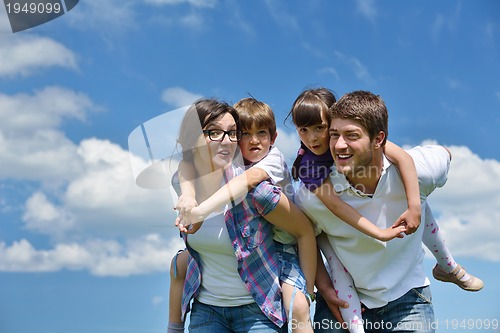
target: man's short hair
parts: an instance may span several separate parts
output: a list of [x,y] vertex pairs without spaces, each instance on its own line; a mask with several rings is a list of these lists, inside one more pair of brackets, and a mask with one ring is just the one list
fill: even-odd
[[384,102],[380,96],[367,91],[353,91],[342,96],[330,109],[330,114],[332,119],[338,118],[345,119],[350,119],[358,121],[361,125],[367,129],[370,139],[373,140],[377,134],[381,131],[385,133],[385,138],[382,145],[385,145],[388,135],[388,114],[386,106]]

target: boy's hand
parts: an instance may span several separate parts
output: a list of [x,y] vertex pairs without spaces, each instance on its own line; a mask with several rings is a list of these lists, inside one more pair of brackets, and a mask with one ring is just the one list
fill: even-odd
[[176,218],[175,225],[178,227],[179,231],[188,234],[193,234],[197,232],[201,227],[203,221],[192,224],[189,220],[185,220],[182,215],[180,215]]
[[418,209],[407,209],[396,221],[393,225],[393,228],[398,227],[402,225],[406,225],[406,229],[405,234],[409,235],[415,232],[419,226],[421,221],[421,210],[419,206]]
[[190,211],[195,207],[199,205],[198,204],[196,200],[192,197],[191,196],[181,195],[178,200],[174,209],[175,210],[181,215],[189,215]]

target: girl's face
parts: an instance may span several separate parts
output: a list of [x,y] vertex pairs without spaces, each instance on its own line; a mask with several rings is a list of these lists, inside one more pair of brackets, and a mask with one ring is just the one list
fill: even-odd
[[328,123],[324,116],[323,112],[321,115],[321,122],[313,125],[302,127],[296,127],[299,136],[301,140],[308,149],[316,155],[321,155],[329,150],[329,140]]
[[[195,153],[200,159],[202,163],[210,164],[212,170],[225,168],[231,165],[238,144],[234,136],[234,132],[227,132],[230,131],[236,131],[237,127],[233,116],[229,113],[225,113],[212,121],[203,128],[204,134],[200,137],[198,147]],[[222,133],[222,140],[220,140],[220,136]],[[213,140],[215,138],[219,139],[217,141]],[[209,133],[208,131],[214,131]]]

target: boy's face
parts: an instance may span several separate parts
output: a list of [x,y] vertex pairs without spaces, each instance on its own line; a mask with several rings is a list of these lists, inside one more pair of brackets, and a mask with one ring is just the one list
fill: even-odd
[[257,128],[253,125],[252,128],[248,130],[243,130],[242,138],[239,142],[239,146],[242,153],[243,158],[253,163],[255,163],[263,159],[268,153],[271,147],[274,143],[275,138],[271,138],[270,132],[268,128]]

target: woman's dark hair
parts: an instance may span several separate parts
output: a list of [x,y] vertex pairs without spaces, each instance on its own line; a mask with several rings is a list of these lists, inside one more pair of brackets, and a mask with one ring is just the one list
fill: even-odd
[[234,119],[238,130],[240,129],[238,112],[230,105],[224,102],[211,98],[209,99],[201,99],[197,101],[187,110],[182,122],[177,142],[179,143],[182,149],[182,158],[191,162],[193,161],[193,149],[196,148],[196,144],[204,128],[214,120],[226,113],[230,113]]

